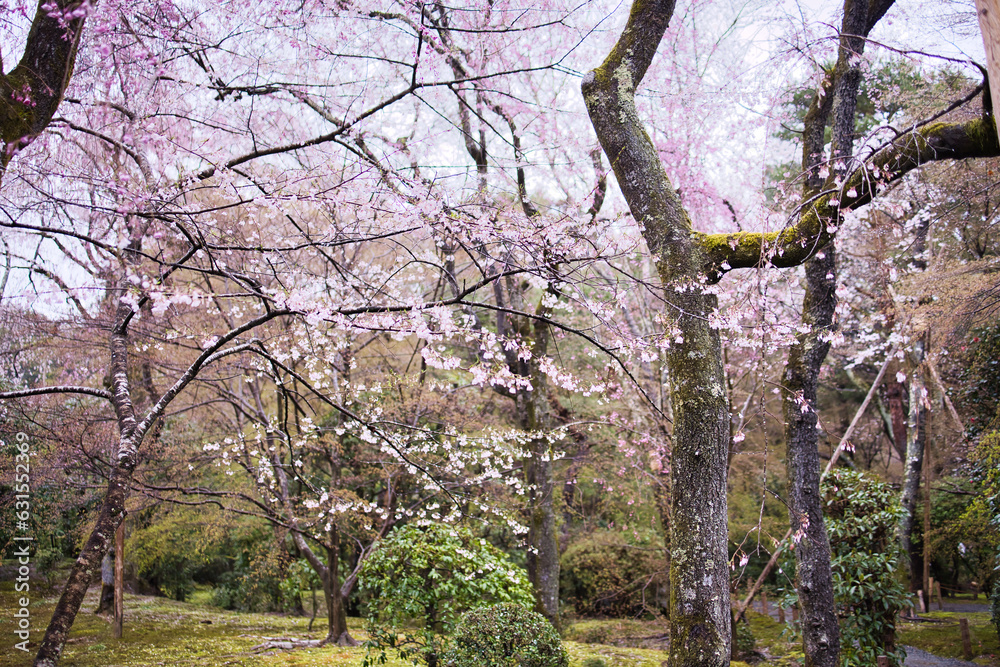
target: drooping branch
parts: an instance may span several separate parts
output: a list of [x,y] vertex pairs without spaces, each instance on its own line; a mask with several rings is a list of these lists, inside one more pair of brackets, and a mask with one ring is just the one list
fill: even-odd
[[942,160],[1000,156],[1000,148],[993,118],[978,118],[967,122],[930,124],[898,137],[865,162],[863,167],[854,171],[839,188],[822,192],[803,207],[796,223],[780,231],[765,233],[696,234],[697,242],[702,248],[707,261],[703,271],[714,282],[731,269],[770,266],[781,268],[796,266],[804,262],[829,243],[835,234],[842,210],[851,210],[868,204],[879,192],[911,171],[927,163]]

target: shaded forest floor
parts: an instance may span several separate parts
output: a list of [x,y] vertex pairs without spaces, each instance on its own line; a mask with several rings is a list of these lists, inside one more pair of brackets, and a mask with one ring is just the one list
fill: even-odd
[[[254,667],[360,666],[366,649],[334,647],[285,651],[255,649],[270,638],[287,637],[317,639],[323,636],[323,617],[318,618],[310,634],[308,618],[282,615],[228,612],[205,604],[175,602],[164,598],[125,595],[125,638],[113,640],[110,621],[91,612],[97,607],[97,587],[91,589],[75,624],[61,664],[66,667],[112,667],[174,665],[236,665]],[[659,667],[665,658],[667,630],[666,621],[586,620],[568,624],[564,641],[571,658],[571,667],[579,667],[589,658],[599,658],[609,667]],[[932,612],[921,623],[903,623],[899,642],[945,658],[960,658],[961,650],[957,618],[962,615],[970,620],[976,664],[999,667],[997,639],[987,613]],[[753,663],[761,667],[790,667],[801,664],[802,656],[797,638],[789,628],[762,614],[751,613],[749,618],[759,654]],[[30,664],[34,654],[14,650],[14,613],[20,595],[14,592],[12,581],[0,582],[0,667],[23,667]],[[31,648],[36,648],[55,602],[56,590],[37,591],[38,582],[31,582]],[[361,620],[352,618],[349,625],[356,639],[365,639]],[[389,659],[386,667],[402,667],[408,663]],[[209,596],[195,595],[196,602]],[[744,663],[733,663],[735,667],[745,667]]]

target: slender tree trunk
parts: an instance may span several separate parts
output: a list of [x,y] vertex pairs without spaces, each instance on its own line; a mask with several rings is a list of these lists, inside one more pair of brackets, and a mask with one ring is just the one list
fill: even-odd
[[787,448],[786,465],[789,489],[788,500],[791,529],[800,538],[794,549],[799,597],[802,613],[802,632],[806,667],[836,667],[839,660],[840,638],[838,621],[835,614],[829,542],[823,517],[823,505],[820,493],[820,462],[818,453],[817,412],[817,389],[819,371],[831,345],[822,338],[831,328],[836,304],[835,251],[831,243],[822,257],[818,256],[806,262],[807,290],[803,316],[813,328],[802,336],[790,351],[783,380],[784,390],[783,407]]
[[906,413],[903,400],[903,386],[894,380],[886,384],[886,393],[891,419],[894,446],[902,461],[906,461],[906,443],[907,439],[906,420]]
[[546,438],[538,438],[531,441],[531,457],[525,463],[530,505],[528,542],[531,548],[527,555],[528,576],[535,590],[536,610],[544,616],[558,628],[559,620],[558,600],[559,582],[559,552],[553,496],[551,446]]
[[[536,611],[546,617],[555,627],[559,628],[559,550],[552,475],[552,446],[547,438],[541,437],[530,441],[530,456],[525,462],[525,471],[529,497],[528,538],[529,549],[526,562],[529,579],[534,587]],[[517,400],[522,417],[522,426],[528,431],[540,431],[545,429],[549,422],[547,404],[547,388],[544,375],[539,371],[537,363],[533,358],[531,365],[532,392],[519,392]],[[548,334],[546,324],[534,326],[533,355],[537,358],[546,353]]]
[[34,662],[35,667],[55,667],[74,621],[94,575],[99,571],[101,560],[111,546],[113,537],[125,514],[125,501],[129,493],[134,463],[134,456],[123,462],[119,458],[119,464],[113,469],[108,489],[94,528],[72,568],[69,577],[54,611]]
[[902,496],[903,515],[900,522],[899,533],[900,544],[907,555],[907,560],[911,590],[916,591],[922,587],[921,578],[922,567],[919,561],[921,556],[920,551],[913,546],[912,534],[923,466],[926,412],[925,411],[926,391],[923,380],[924,340],[916,342],[914,353],[916,365],[910,375],[909,393],[910,397],[906,455]]
[[[833,328],[836,305],[836,247],[832,242],[805,263],[806,291],[803,306],[803,322],[810,327],[808,333],[800,335],[790,351],[783,380],[783,408],[787,449],[786,463],[789,487],[788,502],[792,534],[800,538],[795,547],[797,587],[802,615],[802,633],[806,667],[835,667],[839,664],[840,634],[835,611],[829,539],[825,527],[820,489],[817,419],[819,374],[830,347],[827,337]],[[836,184],[849,173],[853,152],[857,100],[861,76],[860,61],[867,35],[892,4],[892,0],[845,0],[838,61],[831,78],[825,79],[821,93],[814,100],[807,115],[803,149],[803,169],[807,177],[803,192],[807,197]],[[832,114],[831,174],[824,184],[820,174],[824,129]],[[832,108],[829,98],[832,90]]]
[[339,583],[339,564],[340,550],[339,531],[334,527],[330,532],[330,544],[327,548],[327,566],[321,575],[328,612],[328,633],[324,643],[334,643],[338,645],[357,645],[357,641],[350,636],[348,629],[343,597]]

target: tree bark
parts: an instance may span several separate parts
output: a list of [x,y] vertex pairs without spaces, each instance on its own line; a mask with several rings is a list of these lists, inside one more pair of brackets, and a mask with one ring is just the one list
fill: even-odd
[[119,458],[119,464],[113,470],[108,489],[93,531],[76,561],[51,618],[34,663],[35,667],[55,667],[93,576],[99,569],[101,560],[111,545],[112,538],[125,513],[125,500],[130,489],[135,454],[123,463]]
[[593,126],[654,259],[682,342],[675,343],[666,353],[674,418],[674,443],[672,456],[670,641],[669,664],[673,667],[728,666],[731,652],[726,483],[730,417],[719,335],[708,323],[717,306],[717,297],[702,290],[702,270],[708,260],[693,239],[691,224],[638,117],[633,96],[649,66],[673,12],[673,0],[634,3],[625,30],[602,65],[584,77],[582,89]]
[[785,433],[787,448],[786,465],[789,489],[788,494],[789,516],[793,535],[801,536],[794,549],[797,568],[797,586],[802,613],[802,635],[807,667],[836,667],[839,661],[840,638],[839,627],[835,612],[829,542],[823,517],[823,505],[820,490],[820,463],[818,451],[817,412],[817,392],[819,371],[831,345],[823,337],[831,330],[836,303],[835,253],[832,243],[822,256],[815,257],[806,263],[807,287],[803,318],[812,328],[802,335],[790,351],[783,380]]
[[[530,442],[530,458],[525,461],[525,472],[529,498],[528,551],[526,563],[528,575],[535,591],[536,611],[544,616],[558,629],[560,623],[559,610],[559,550],[553,490],[552,465],[552,445],[546,437],[535,437]],[[550,423],[547,402],[548,393],[546,379],[538,366],[538,360],[547,353],[549,332],[546,324],[538,322],[533,325],[532,348],[532,359],[530,363],[531,392],[518,392],[517,402],[525,431],[543,432]]]
[[901,498],[903,513],[899,529],[900,544],[907,555],[908,575],[912,592],[922,588],[921,576],[922,568],[920,550],[915,548],[912,541],[912,533],[923,466],[926,410],[925,412],[926,392],[923,380],[923,359],[925,352],[924,342],[921,338],[914,346],[914,368],[910,374],[909,395],[909,413],[904,480]]
[[[788,500],[791,529],[798,539],[794,550],[797,568],[797,587],[802,614],[802,633],[806,667],[836,667],[839,662],[840,634],[835,610],[829,541],[823,517],[823,505],[820,489],[817,418],[819,374],[830,347],[828,336],[833,329],[836,304],[836,250],[832,241],[805,263],[806,285],[802,319],[810,331],[800,335],[790,351],[783,380],[783,408],[787,450],[786,465],[789,488]],[[803,149],[804,193],[806,200],[835,185],[849,173],[853,150],[856,105],[861,74],[859,66],[867,35],[893,1],[845,0],[837,65],[832,74],[825,79],[806,116]],[[831,177],[825,180],[819,175],[824,143],[824,129],[832,113]]]
[[350,636],[347,625],[347,620],[343,597],[339,583],[339,567],[340,547],[339,532],[335,527],[330,530],[330,544],[327,548],[327,563],[326,571],[321,574],[328,613],[328,633],[324,643],[333,643],[339,645],[357,645],[357,641]]
[[990,92],[992,101],[1000,100],[1000,3],[996,0],[976,0],[975,4],[987,58],[987,63]]
[[0,139],[3,143],[3,149],[0,153],[0,178],[14,155],[37,137],[48,125],[55,114],[70,80],[88,9],[80,0],[39,0],[20,62],[12,71],[3,76],[3,63],[0,61]]

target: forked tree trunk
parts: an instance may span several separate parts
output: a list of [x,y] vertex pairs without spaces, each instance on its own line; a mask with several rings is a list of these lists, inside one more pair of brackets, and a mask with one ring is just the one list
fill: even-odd
[[357,641],[350,636],[347,625],[347,619],[344,601],[339,582],[339,563],[340,553],[339,532],[335,527],[330,534],[330,545],[327,549],[327,565],[325,571],[320,573],[328,612],[328,632],[325,642],[340,645],[357,645]]
[[670,641],[669,660],[671,667],[717,667],[729,664],[731,640],[729,585],[726,480],[729,439],[729,408],[718,332],[708,324],[717,307],[717,298],[701,289],[706,258],[693,238],[690,222],[637,115],[634,96],[662,39],[675,6],[672,0],[635,2],[625,29],[605,63],[585,76],[582,87],[590,118],[635,219],[641,228],[664,285],[664,296],[680,336],[666,355],[674,417],[674,444],[672,453]]

